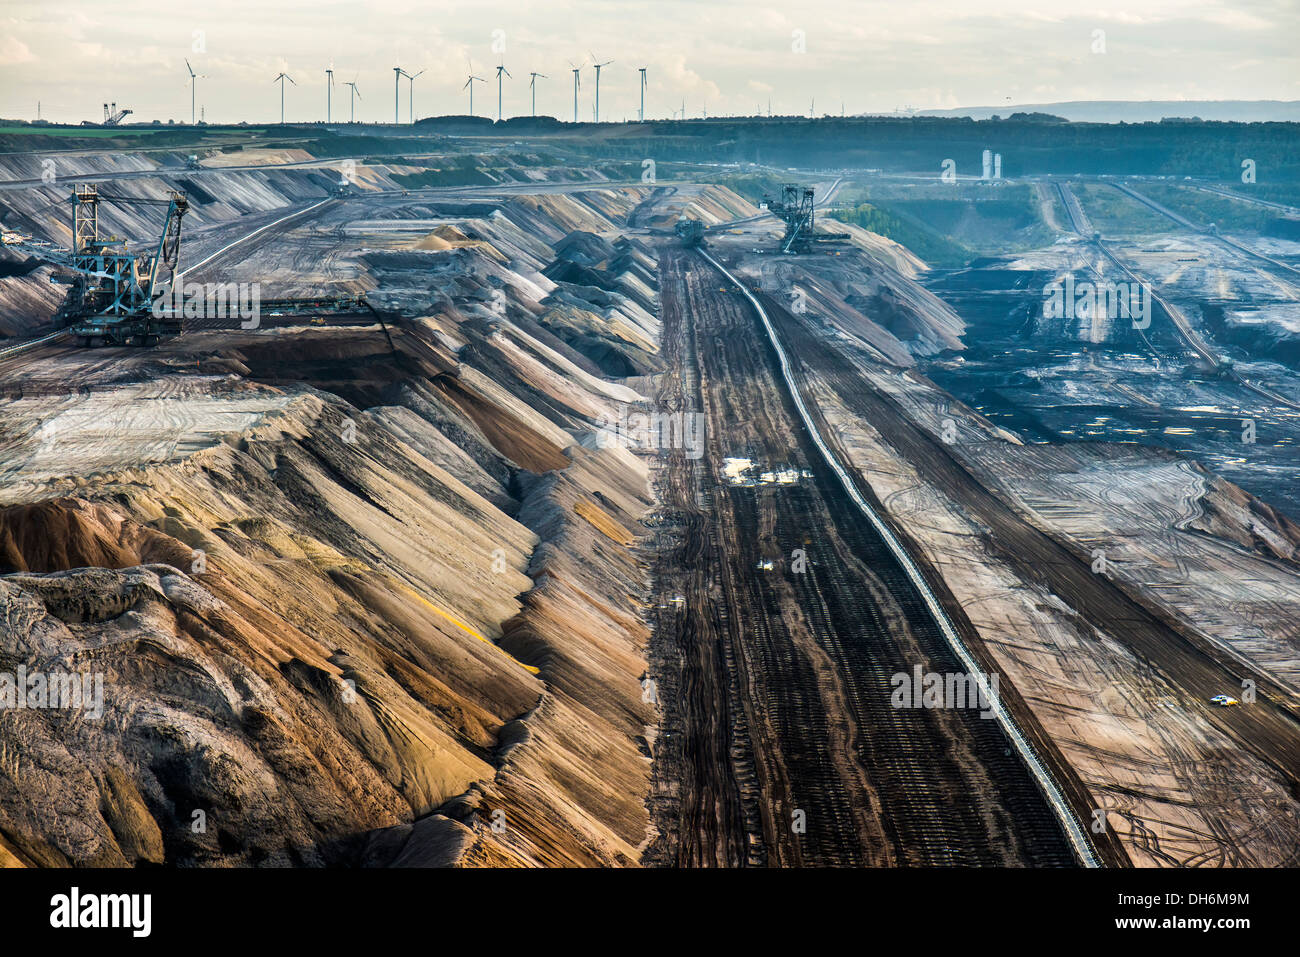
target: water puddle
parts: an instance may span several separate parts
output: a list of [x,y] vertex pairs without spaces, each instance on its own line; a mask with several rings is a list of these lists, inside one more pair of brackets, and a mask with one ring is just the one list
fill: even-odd
[[812,473],[806,469],[798,469],[788,465],[766,468],[759,465],[749,458],[729,457],[724,460],[722,472],[724,477],[731,485],[738,486],[778,485],[785,486],[797,484],[803,479],[811,477]]

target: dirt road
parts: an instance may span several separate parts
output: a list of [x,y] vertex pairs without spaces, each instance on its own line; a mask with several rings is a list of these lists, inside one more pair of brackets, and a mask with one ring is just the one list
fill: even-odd
[[973,708],[914,709],[891,706],[892,676],[913,671],[956,673],[961,671],[905,574],[816,455],[782,389],[750,306],[694,254],[665,246],[660,262],[664,352],[673,370],[659,399],[665,410],[704,411],[705,455],[694,461],[682,450],[667,451],[660,477],[662,502],[657,579],[660,602],[652,669],[665,715],[656,752],[654,813],[661,835],[646,854],[649,862],[696,866],[789,865],[1070,865],[1074,860],[1056,819],[998,727]]

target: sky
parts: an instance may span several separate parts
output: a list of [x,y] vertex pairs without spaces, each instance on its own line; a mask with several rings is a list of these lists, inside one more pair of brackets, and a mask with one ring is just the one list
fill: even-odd
[[[198,75],[196,100],[209,122],[273,122],[280,117],[279,72],[287,72],[297,85],[285,84],[285,118],[292,123],[326,119],[326,68],[334,68],[332,119],[394,120],[394,65],[421,76],[414,82],[415,116],[470,112],[466,78],[471,71],[487,82],[473,84],[475,114],[497,116],[496,65],[505,64],[502,97],[505,116],[530,113],[529,73],[536,71],[537,112],[573,119],[573,63],[581,66],[578,118],[593,119],[594,57],[611,63],[600,71],[601,120],[635,119],[639,104],[639,67],[647,67],[646,115],[663,118],[684,107],[688,116],[765,113],[817,115],[1081,100],[1300,99],[1300,3],[1295,0],[1128,0],[1121,7],[1082,2],[805,0],[778,5],[730,0],[533,0],[527,3],[390,0],[220,0],[216,3],[144,0],[0,0],[0,117],[43,118],[57,122],[99,121],[106,100],[135,111],[130,120],[190,120],[191,92],[186,57]],[[399,116],[407,121],[409,82],[401,80]],[[361,98],[351,100],[346,81],[354,81]]]

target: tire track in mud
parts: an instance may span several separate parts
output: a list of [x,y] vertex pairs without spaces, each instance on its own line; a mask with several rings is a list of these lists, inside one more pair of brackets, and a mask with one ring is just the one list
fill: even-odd
[[[675,452],[665,457],[658,478],[665,508],[655,579],[661,599],[651,665],[662,692],[663,722],[657,743],[652,811],[658,832],[645,862],[684,865],[1070,865],[1075,860],[1059,823],[999,727],[973,709],[908,709],[891,707],[892,675],[913,671],[962,673],[905,573],[817,454],[781,385],[752,310],[711,268],[683,251],[665,246],[660,259],[664,354],[671,368],[659,398],[665,409],[698,407],[705,412],[705,456],[694,463]],[[726,457],[751,458],[763,469],[793,468],[799,477],[790,484],[731,484],[720,475]],[[805,550],[806,572],[793,572],[794,548]],[[794,811],[804,811],[807,832],[794,833]]]

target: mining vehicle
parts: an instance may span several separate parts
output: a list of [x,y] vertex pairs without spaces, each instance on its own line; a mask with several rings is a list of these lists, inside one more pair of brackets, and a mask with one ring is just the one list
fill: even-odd
[[[62,314],[70,320],[70,330],[82,346],[124,344],[155,345],[161,336],[180,333],[182,312],[178,304],[170,305],[179,257],[181,223],[189,205],[184,193],[172,191],[167,199],[103,196],[95,185],[76,185],[72,192],[72,226],[73,244],[70,250],[14,233],[5,233],[5,245],[46,261],[65,270],[57,281],[71,286]],[[156,246],[150,251],[130,252],[126,240],[113,236],[101,236],[99,226],[99,202],[166,207],[166,214]]]

